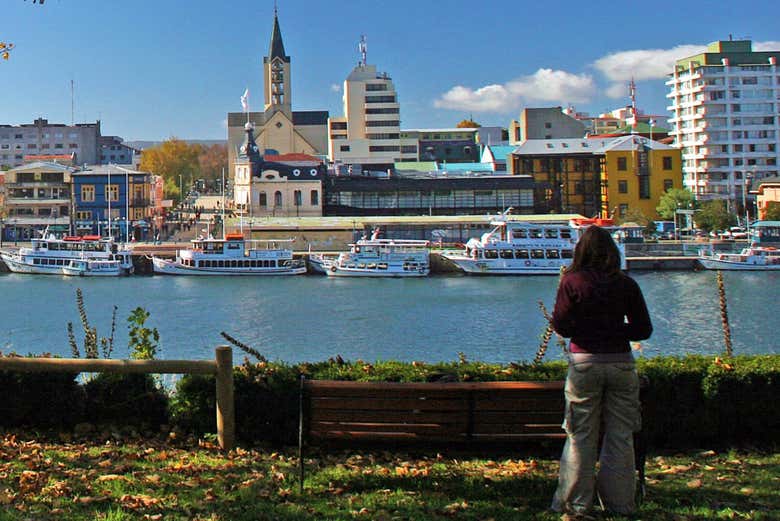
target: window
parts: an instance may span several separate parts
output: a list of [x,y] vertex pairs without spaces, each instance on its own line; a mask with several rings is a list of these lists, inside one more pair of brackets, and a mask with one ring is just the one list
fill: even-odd
[[670,156],[664,156],[662,159],[662,166],[663,170],[672,170],[672,157]]
[[316,190],[311,190],[310,195],[310,202],[311,206],[318,206],[319,204],[319,192]]
[[295,190],[294,193],[294,205],[297,206],[302,206],[302,194],[301,190]]
[[618,182],[618,193],[625,194],[629,193],[628,192],[627,181],[625,180],[621,180],[619,181]]
[[644,176],[639,176],[639,195],[640,199],[650,199],[650,177],[646,175],[642,175]]
[[94,202],[95,198],[95,185],[81,185],[81,200],[85,202]]
[[663,183],[664,191],[667,191],[673,188],[673,180],[671,179],[664,179]]
[[552,126],[550,122],[545,122],[545,128],[547,129],[551,129]]
[[341,145],[340,147],[340,151],[343,152],[349,152],[351,147],[349,146],[351,145]]
[[617,167],[618,171],[626,171],[627,169],[627,158],[623,157],[618,157],[617,160]]
[[280,191],[276,191],[274,195],[274,206],[277,207],[281,207],[283,204],[283,199],[282,194]]
[[112,185],[108,185],[106,190],[108,196],[108,200],[114,202],[119,200],[119,185],[113,184]]

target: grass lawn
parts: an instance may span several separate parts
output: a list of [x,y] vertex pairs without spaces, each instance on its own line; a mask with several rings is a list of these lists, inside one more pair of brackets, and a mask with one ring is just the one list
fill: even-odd
[[[45,442],[7,434],[0,441],[0,520],[200,520],[204,521],[337,519],[400,520],[468,519],[479,520],[556,520],[559,516],[546,511],[556,483],[557,463],[554,457],[539,458],[522,455],[485,456],[441,453],[422,456],[388,451],[337,451],[325,454],[314,452],[306,458],[307,474],[304,493],[299,493],[296,450],[236,450],[225,456],[208,442],[179,442],[175,440],[133,440],[118,436],[98,442],[69,441]],[[721,453],[707,452],[650,456],[648,463],[648,494],[638,517],[643,520],[780,519],[780,453],[736,452]]]

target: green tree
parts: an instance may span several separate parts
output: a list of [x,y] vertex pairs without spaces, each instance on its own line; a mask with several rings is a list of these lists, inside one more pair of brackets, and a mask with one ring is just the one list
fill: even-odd
[[200,165],[199,158],[202,146],[198,145],[191,145],[173,136],[159,145],[146,149],[142,153],[140,169],[162,176],[164,180],[164,191],[167,198],[183,197],[178,188],[180,184],[188,187],[200,174]]
[[652,234],[656,231],[655,222],[640,210],[636,209],[629,209],[624,218],[619,223],[623,224],[631,222],[642,226],[645,234]]
[[150,317],[150,313],[141,307],[138,307],[133,310],[128,318],[129,340],[130,355],[132,359],[147,360],[151,360],[155,359],[159,340],[159,334],[156,328],[149,329],[145,325],[146,320]]
[[780,203],[776,202],[770,202],[767,206],[765,215],[764,220],[770,220],[775,221],[780,220]]
[[682,189],[672,188],[665,192],[660,199],[656,210],[663,220],[675,220],[677,209],[694,209],[696,202],[692,193],[686,189]]
[[694,219],[697,227],[707,232],[715,230],[724,230],[736,224],[736,216],[728,211],[723,200],[714,200],[703,203],[700,210],[695,214]]

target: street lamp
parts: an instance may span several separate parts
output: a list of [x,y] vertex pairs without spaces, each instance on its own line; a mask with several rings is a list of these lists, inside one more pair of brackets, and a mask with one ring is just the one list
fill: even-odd
[[749,213],[747,203],[747,199],[746,195],[747,191],[747,186],[752,179],[753,175],[749,172],[745,172],[743,176],[743,182],[742,186],[743,190],[743,206],[745,214],[745,229],[749,234]]

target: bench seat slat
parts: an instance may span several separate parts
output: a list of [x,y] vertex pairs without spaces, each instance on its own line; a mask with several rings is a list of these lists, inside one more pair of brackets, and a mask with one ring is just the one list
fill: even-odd
[[438,435],[445,437],[462,434],[466,432],[466,427],[465,423],[457,424],[437,424],[433,423],[425,424],[376,423],[358,422],[341,422],[337,423],[325,422],[312,422],[310,429],[311,433],[334,431],[344,431],[374,433],[389,432],[404,433],[402,432],[410,433]]
[[406,423],[466,423],[468,418],[467,411],[441,411],[377,410],[348,410],[326,409],[314,409],[309,417],[312,422],[325,421],[340,421]]
[[427,399],[397,398],[387,397],[385,398],[311,398],[311,408],[315,410],[319,408],[328,409],[351,410],[430,410],[434,411],[451,410],[468,410],[468,401],[464,399],[447,400],[443,399]]
[[365,382],[322,380],[304,380],[304,389],[314,392],[319,389],[326,390],[332,395],[343,390],[360,389],[371,391],[420,391],[424,392],[470,390],[490,392],[497,390],[504,392],[510,390],[521,390],[525,392],[532,390],[563,390],[564,383],[559,381],[553,382],[513,381],[485,382],[449,382],[445,383],[413,382]]

